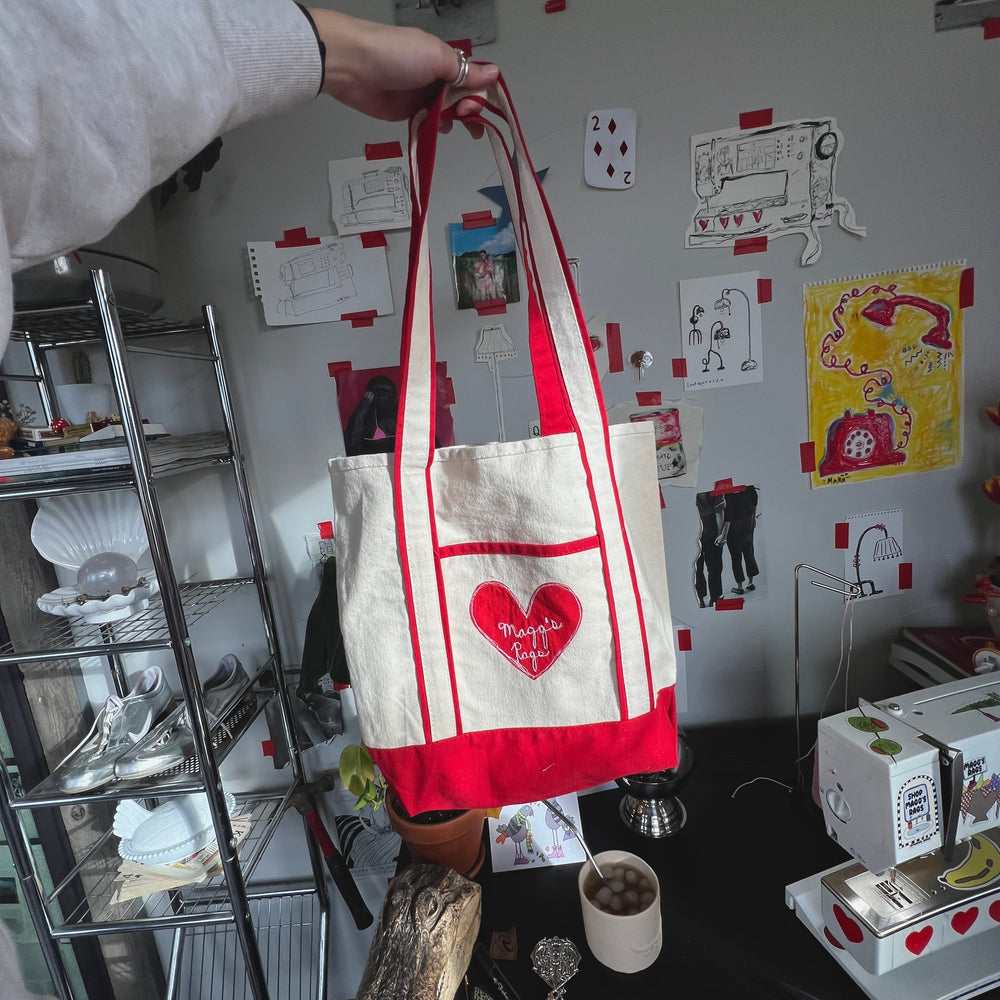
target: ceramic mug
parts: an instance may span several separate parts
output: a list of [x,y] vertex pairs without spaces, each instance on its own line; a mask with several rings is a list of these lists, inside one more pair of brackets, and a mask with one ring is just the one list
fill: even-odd
[[[644,860],[625,851],[610,850],[596,854],[595,859],[605,877],[606,883],[612,890],[616,889],[611,876],[617,866],[625,866],[648,880],[654,894],[652,901],[638,912],[627,915],[603,910],[587,896],[588,883],[596,882],[596,875],[589,859],[582,867],[577,879],[586,940],[593,955],[605,966],[615,971],[629,973],[641,971],[651,965],[659,955],[662,943],[662,931],[659,884],[655,872]],[[632,883],[626,883],[626,891]]]

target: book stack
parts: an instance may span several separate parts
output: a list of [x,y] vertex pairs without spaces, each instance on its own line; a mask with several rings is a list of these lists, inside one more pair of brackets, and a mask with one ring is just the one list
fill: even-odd
[[1000,642],[990,628],[954,627],[911,627],[903,629],[900,638],[890,644],[889,663],[923,688],[959,679],[1000,671]]

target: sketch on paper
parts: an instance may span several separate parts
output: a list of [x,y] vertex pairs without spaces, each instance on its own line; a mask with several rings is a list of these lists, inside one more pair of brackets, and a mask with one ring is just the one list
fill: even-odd
[[496,225],[465,230],[461,223],[451,223],[448,227],[450,248],[452,255],[457,307],[461,309],[475,308],[477,303],[500,301],[508,303],[518,302],[520,297],[516,256],[516,248],[512,225],[502,228]]
[[696,506],[700,521],[700,526],[694,572],[694,587],[700,608],[712,607],[725,596],[726,583],[724,579],[727,555],[732,582],[730,593],[743,597],[748,594],[760,596],[760,571],[756,552],[760,489],[754,485],[726,486],[696,494]]
[[[502,807],[497,819],[487,818],[493,872],[555,865],[581,863],[587,858],[577,835],[543,800]],[[578,799],[574,792],[551,799],[558,810],[568,817],[578,829],[583,829],[579,817]]]
[[341,236],[376,230],[390,230],[408,228],[411,223],[411,213],[409,172],[405,158],[401,157],[373,160],[357,157],[328,162],[332,222]]
[[811,476],[814,487],[934,470],[957,464],[961,459],[963,339],[963,313],[960,304],[960,287],[965,261],[862,276],[804,287],[804,319],[810,439],[816,447],[817,467]]
[[697,481],[702,435],[703,409],[683,400],[662,402],[658,405],[644,406],[631,403],[616,404],[607,411],[609,424],[652,421],[656,434],[656,452],[658,477],[662,485],[694,487]]
[[867,599],[899,593],[899,567],[904,558],[903,541],[903,513],[900,508],[846,517],[849,528],[845,558],[844,579],[857,584],[861,594],[852,600]]
[[448,42],[457,39],[468,39],[472,46],[485,44],[496,40],[496,23],[495,0],[395,0],[393,5],[395,21],[398,25],[419,28]]
[[835,212],[840,227],[856,235],[866,236],[866,229],[856,224],[852,206],[835,192],[836,161],[843,139],[834,118],[792,121],[755,129],[733,129],[691,137],[692,187],[698,201],[684,245],[688,248],[729,246],[739,239],[766,237],[770,239],[797,233],[804,235],[807,241],[800,260],[802,266],[818,261],[822,251],[819,228],[830,224]]
[[261,302],[268,326],[282,326],[339,321],[346,315],[374,310],[376,315],[390,315],[393,307],[385,247],[364,248],[359,237],[322,237],[316,244],[281,248],[272,242],[247,243],[247,249],[255,293]]
[[758,293],[759,271],[679,281],[682,349],[686,364],[685,390],[713,388],[763,381],[762,324]]

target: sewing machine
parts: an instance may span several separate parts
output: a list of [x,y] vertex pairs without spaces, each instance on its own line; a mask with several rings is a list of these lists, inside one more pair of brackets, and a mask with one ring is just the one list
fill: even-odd
[[818,790],[828,834],[860,862],[827,872],[820,881],[825,936],[834,946],[846,950],[864,970],[877,975],[984,931],[1000,937],[1000,760],[1000,680],[971,677],[930,688],[820,719],[817,747]]

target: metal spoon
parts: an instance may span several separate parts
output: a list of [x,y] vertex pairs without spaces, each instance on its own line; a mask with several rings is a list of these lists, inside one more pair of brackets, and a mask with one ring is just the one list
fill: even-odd
[[580,842],[595,872],[602,881],[606,881],[580,830],[551,800],[543,799],[542,802],[565,823],[573,832]]

